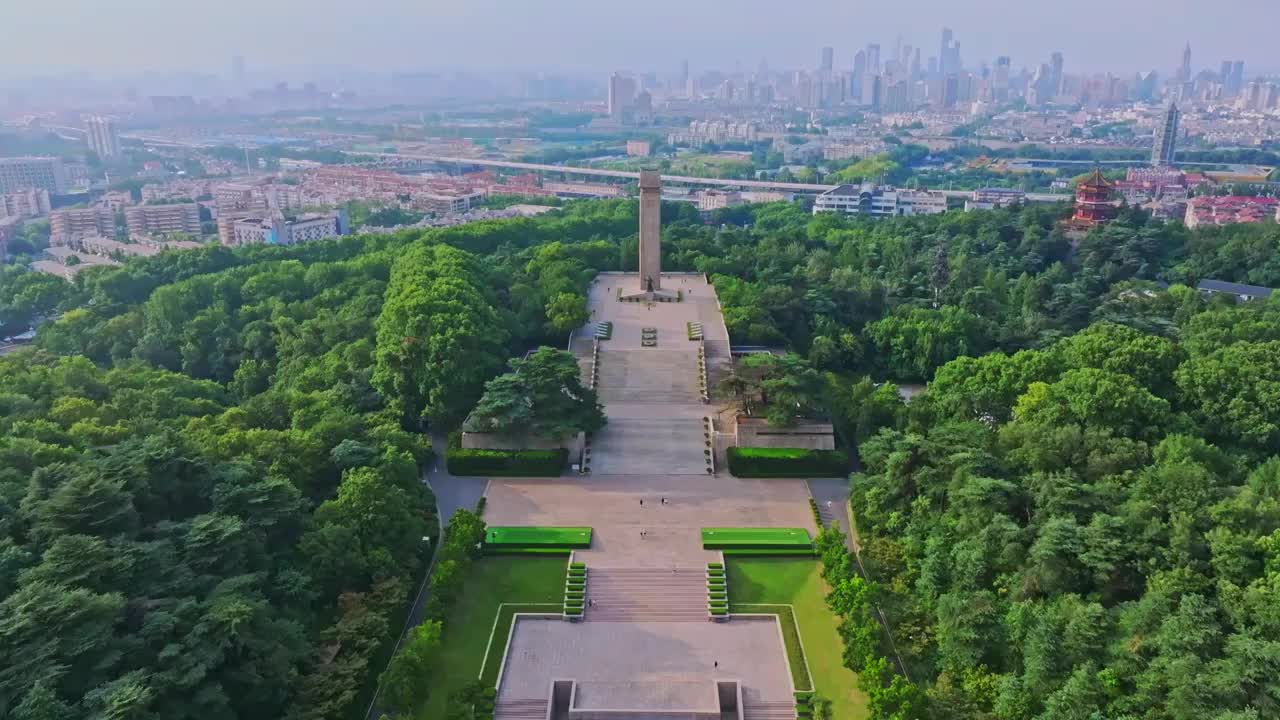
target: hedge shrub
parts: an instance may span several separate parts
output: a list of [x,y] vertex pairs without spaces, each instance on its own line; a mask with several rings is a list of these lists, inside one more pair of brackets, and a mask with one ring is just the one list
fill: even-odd
[[728,467],[731,474],[737,477],[766,478],[843,477],[849,474],[848,453],[842,450],[816,450],[785,448],[728,448]]
[[493,450],[450,448],[446,454],[446,465],[451,474],[461,476],[551,477],[558,477],[567,462],[568,454],[567,449],[547,450]]

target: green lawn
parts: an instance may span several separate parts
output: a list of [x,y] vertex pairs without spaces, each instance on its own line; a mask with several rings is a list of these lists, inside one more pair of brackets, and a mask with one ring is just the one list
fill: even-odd
[[588,527],[499,526],[490,526],[486,532],[485,541],[487,545],[498,547],[507,546],[521,548],[585,548],[591,545],[592,529]]
[[[519,607],[522,612],[544,611],[558,613],[563,601],[566,561],[559,557],[527,556],[503,557],[481,557],[475,561],[460,596],[445,621],[438,663],[429,680],[431,686],[429,702],[416,714],[420,720],[437,720],[444,717],[447,697],[454,690],[479,676],[500,603],[547,603],[545,608]],[[485,672],[496,681],[497,669],[514,608],[507,608],[505,625],[495,635],[495,654]]]
[[701,535],[705,549],[715,549],[752,548],[759,549],[812,549],[812,542],[807,530],[803,528],[775,528],[713,527],[702,529]]
[[[859,720],[867,716],[866,697],[855,687],[856,676],[842,664],[843,647],[838,631],[839,619],[830,612],[825,603],[827,588],[820,575],[821,565],[817,559],[727,558],[729,594],[732,612],[772,612],[774,609],[742,607],[751,604],[788,604],[792,607],[817,694],[832,702],[833,718],[837,720]],[[791,647],[792,641],[784,619],[784,640]],[[788,647],[789,657],[796,650]]]

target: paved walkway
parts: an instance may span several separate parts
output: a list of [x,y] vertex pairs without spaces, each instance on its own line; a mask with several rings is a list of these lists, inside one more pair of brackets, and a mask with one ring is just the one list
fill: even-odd
[[546,697],[551,677],[576,679],[579,684],[578,708],[591,709],[716,710],[715,679],[740,680],[746,701],[789,700],[794,703],[780,630],[774,618],[740,618],[728,623],[659,623],[631,622],[567,623],[557,619],[529,618],[516,623],[498,696],[498,703]]
[[432,465],[425,469],[423,475],[423,482],[429,486],[435,496],[437,509],[442,527],[446,525],[456,510],[461,509],[474,510],[484,491],[488,478],[455,476],[449,473],[444,458],[447,447],[447,438],[443,435],[433,432],[431,439],[436,455]]
[[[713,526],[800,527],[816,532],[804,480],[748,480],[707,473],[703,417],[717,415],[719,408],[701,402],[697,344],[688,340],[688,322],[702,322],[711,369],[728,362],[728,338],[713,290],[700,275],[663,275],[663,289],[684,292],[684,303],[619,303],[616,288],[637,286],[638,275],[600,274],[589,295],[592,320],[614,322],[612,339],[601,342],[598,392],[610,424],[592,439],[591,475],[543,479],[494,478],[487,486],[486,522],[495,525],[586,525],[594,529],[592,548],[574,553],[588,568],[588,597],[599,604],[586,609],[584,623],[529,619],[516,622],[499,689],[497,720],[523,720],[544,712],[552,678],[578,680],[580,707],[716,710],[715,678],[736,679],[742,683],[748,717],[771,720],[779,713],[795,713],[786,658],[776,620],[737,618],[726,624],[707,621],[704,566],[721,555],[701,548],[701,528]],[[449,478],[446,491],[460,503],[471,498]],[[642,329],[656,328],[657,346],[644,347]],[[574,346],[580,358],[590,355],[589,346],[582,342]],[[589,326],[577,335],[590,338]]]
[[711,476],[647,475],[609,475],[571,476],[555,479],[494,478],[487,491],[486,522],[496,525],[586,525],[594,527],[593,548],[576,553],[589,563],[620,567],[688,565],[706,562],[714,554],[701,550],[700,529],[712,526],[801,527],[817,532],[807,501],[808,495],[803,480],[756,480],[735,478],[726,474]]

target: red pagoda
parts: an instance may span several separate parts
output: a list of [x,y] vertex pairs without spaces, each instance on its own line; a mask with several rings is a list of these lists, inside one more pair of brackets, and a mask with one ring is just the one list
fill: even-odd
[[1090,228],[1107,222],[1115,218],[1118,213],[1118,204],[1115,198],[1115,186],[1106,180],[1099,169],[1095,169],[1091,176],[1077,185],[1073,215],[1070,224],[1082,228]]

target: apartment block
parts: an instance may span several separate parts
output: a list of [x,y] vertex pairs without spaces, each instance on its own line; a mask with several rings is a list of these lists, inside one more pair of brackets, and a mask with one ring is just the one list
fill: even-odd
[[97,207],[91,208],[52,210],[50,214],[51,245],[65,245],[74,240],[89,236],[99,236],[112,237],[115,233],[115,221],[114,214],[106,208]]
[[232,227],[234,245],[263,244],[292,245],[349,234],[350,229],[346,211],[340,209],[332,213],[324,214],[312,214],[287,217],[277,210],[267,217],[251,217],[235,221]]
[[901,190],[890,187],[878,187],[870,183],[861,185],[845,184],[823,193],[816,198],[813,213],[832,212],[880,217],[938,214],[947,211],[947,198],[941,192]]
[[52,194],[64,194],[70,184],[67,170],[60,158],[48,157],[13,157],[0,159],[0,193],[9,193],[34,189],[42,189]]
[[198,205],[194,203],[179,203],[177,204],[144,205],[125,208],[125,219],[129,237],[134,238],[146,235],[167,235],[177,233],[183,233],[197,236],[201,234],[201,225]]
[[48,191],[43,189],[30,189],[30,190],[7,193],[0,195],[0,218],[7,217],[32,218],[46,216],[51,210],[50,199]]

